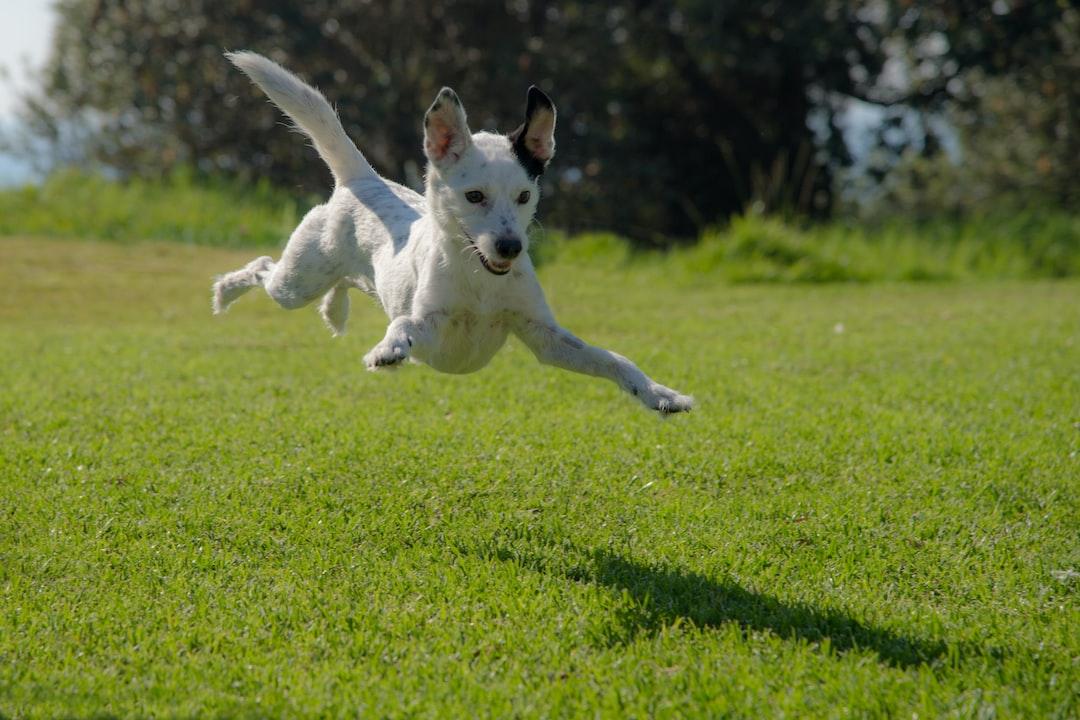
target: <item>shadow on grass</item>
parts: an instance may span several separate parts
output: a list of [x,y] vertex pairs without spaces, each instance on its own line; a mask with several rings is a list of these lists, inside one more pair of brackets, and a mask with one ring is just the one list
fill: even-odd
[[561,576],[576,582],[601,585],[629,595],[633,602],[617,614],[616,623],[605,638],[609,646],[628,642],[643,634],[655,634],[670,626],[691,623],[698,628],[712,628],[735,622],[745,632],[768,632],[782,638],[816,643],[826,652],[841,654],[855,650],[875,652],[883,663],[903,668],[959,659],[944,642],[923,640],[865,624],[842,612],[783,601],[768,594],[749,590],[730,580],[716,580],[701,574],[668,566],[644,564],[603,549],[582,550],[567,542],[546,539],[517,529],[473,548],[458,548],[468,554],[517,564],[527,570]]

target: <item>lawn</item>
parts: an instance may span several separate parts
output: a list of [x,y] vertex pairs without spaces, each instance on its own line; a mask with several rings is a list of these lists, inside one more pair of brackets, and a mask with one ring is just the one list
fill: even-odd
[[662,421],[607,383],[540,367],[515,340],[482,373],[454,378],[418,366],[380,375],[364,371],[360,358],[383,334],[381,311],[357,296],[349,335],[332,340],[312,309],[286,313],[254,293],[220,319],[209,314],[209,279],[259,253],[170,244],[115,244],[0,238],[0,717],[722,717],[1078,717],[1080,705],[1080,281],[1021,280],[907,284],[728,285],[639,263],[555,259],[540,272],[558,316],[573,332],[630,356],[657,380],[697,396],[695,412]]

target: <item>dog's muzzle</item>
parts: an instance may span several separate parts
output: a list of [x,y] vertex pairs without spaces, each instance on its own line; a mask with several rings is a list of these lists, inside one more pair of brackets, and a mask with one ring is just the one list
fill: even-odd
[[504,261],[493,261],[488,259],[479,249],[477,253],[484,268],[491,273],[495,275],[504,275],[510,272],[512,264],[510,260]]
[[[484,269],[494,275],[501,276],[509,273],[512,267],[512,260],[497,260],[489,259],[478,246],[476,242],[468,233],[463,233],[468,240],[468,245],[475,253],[478,257]],[[518,254],[514,252],[514,257]],[[521,251],[519,246],[518,252]],[[520,241],[517,242],[520,246]]]
[[495,242],[495,250],[500,257],[507,260],[511,260],[517,257],[522,250],[523,246],[521,240],[511,235],[499,236]]

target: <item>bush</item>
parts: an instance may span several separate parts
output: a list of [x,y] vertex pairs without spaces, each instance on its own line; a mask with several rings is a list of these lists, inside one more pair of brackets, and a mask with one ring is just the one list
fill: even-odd
[[282,245],[306,209],[305,204],[265,183],[248,186],[213,180],[197,183],[189,171],[181,170],[158,182],[143,181],[115,182],[94,174],[70,170],[51,175],[44,184],[0,192],[0,234],[13,234],[95,238],[123,242],[137,240],[167,240],[214,246]]
[[938,219],[910,224],[895,220],[880,224],[854,226],[837,223],[803,226],[772,218],[750,215],[735,218],[728,227],[707,232],[697,246],[672,253],[667,263],[690,277],[723,277],[732,282],[859,282],[877,280],[942,280],[981,277],[1063,277],[1080,275],[1080,218],[1064,212],[999,213],[964,219]]
[[[999,278],[1080,276],[1080,216],[1052,210],[1000,211],[984,215],[912,221],[893,219],[878,222],[805,224],[756,213],[737,216],[726,226],[707,231],[696,245],[665,251],[635,249],[630,241],[610,233],[591,233],[569,237],[559,231],[535,229],[530,253],[538,265],[553,263],[588,265],[654,267],[689,282],[704,281],[810,283],[903,280],[926,281],[983,277]],[[162,182],[134,181],[121,183],[85,173],[67,172],[52,176],[43,186],[0,191],[0,234],[39,235],[94,238],[122,242],[152,239],[218,246],[281,247],[309,205],[263,183],[253,187],[213,180],[200,184],[187,172],[176,173]]]

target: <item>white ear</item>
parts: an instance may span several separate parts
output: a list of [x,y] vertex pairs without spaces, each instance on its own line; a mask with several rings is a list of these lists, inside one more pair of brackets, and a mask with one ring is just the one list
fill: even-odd
[[451,88],[443,87],[424,117],[424,151],[430,162],[440,168],[449,167],[459,160],[471,144],[471,134],[467,125],[465,111],[459,98]]
[[534,178],[540,175],[554,155],[555,149],[554,133],[556,122],[556,109],[549,97],[535,86],[531,86],[528,91],[525,122],[509,135],[516,155],[528,174]]

